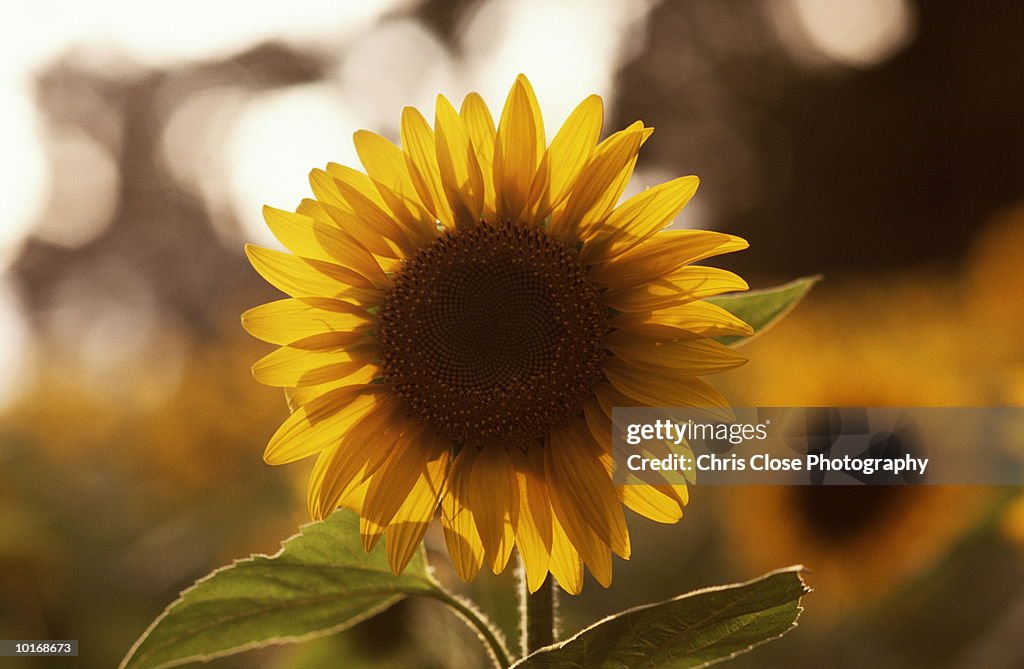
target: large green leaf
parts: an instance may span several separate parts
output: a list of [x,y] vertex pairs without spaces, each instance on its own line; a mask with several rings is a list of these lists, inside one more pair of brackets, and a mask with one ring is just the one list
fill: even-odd
[[189,588],[156,619],[129,652],[120,667],[124,669],[171,667],[192,661],[208,659],[266,645],[304,640],[345,629],[387,608],[407,594],[427,595],[445,601],[450,597],[439,588],[429,574],[421,552],[400,576],[392,574],[381,546],[367,554],[360,545],[357,515],[341,510],[324,521],[303,526],[299,534],[285,541],[275,556],[253,556],[216,571]]
[[518,669],[684,669],[707,666],[745,652],[792,629],[801,611],[800,598],[809,592],[799,575],[802,567],[789,567],[766,575],[746,583],[696,591],[664,602],[635,608],[605,619],[567,640],[536,652],[514,666]]
[[802,278],[771,288],[713,297],[705,300],[723,308],[742,319],[753,327],[755,334],[749,337],[729,336],[716,338],[722,343],[732,346],[737,346],[745,343],[768,329],[786,315],[805,297],[808,292],[822,277],[818,275]]

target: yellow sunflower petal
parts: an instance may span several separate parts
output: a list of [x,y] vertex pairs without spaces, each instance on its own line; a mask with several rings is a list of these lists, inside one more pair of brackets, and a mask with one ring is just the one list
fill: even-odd
[[552,212],[568,195],[579,174],[590,158],[600,135],[603,123],[603,101],[598,95],[590,95],[576,107],[554,137],[542,160],[531,187],[529,198],[531,217],[539,221]]
[[365,187],[356,187],[351,180],[335,179],[335,185],[338,191],[347,204],[354,217],[370,230],[369,234],[374,234],[391,242],[401,250],[403,257],[409,257],[414,254],[424,240],[416,238],[396,222],[389,211],[385,211],[386,206],[374,189],[375,199],[367,196]]
[[565,533],[576,548],[583,563],[593,576],[596,581],[606,588],[610,587],[612,579],[612,551],[590,528],[582,528],[583,535],[574,534],[574,530],[570,529],[561,513],[562,508],[555,502],[553,507]]
[[620,194],[618,190],[620,183],[624,189],[623,176],[627,182],[641,145],[645,129],[640,121],[613,135],[598,146],[591,159],[579,174],[564,209],[553,216],[550,230],[553,235],[567,242],[575,240],[580,230],[586,228],[584,224],[604,215],[607,201],[613,195],[612,207]]
[[338,262],[319,241],[314,233],[314,225],[318,222],[316,218],[309,215],[278,209],[264,204],[262,211],[265,222],[273,235],[283,246],[296,255],[317,260],[333,262]]
[[533,91],[525,77],[519,76],[513,86],[507,98],[497,129],[493,167],[493,177],[497,194],[497,212],[500,219],[516,221],[523,212],[529,192],[543,149],[544,136],[543,125]]
[[379,356],[379,342],[375,339],[373,330],[360,328],[351,331],[343,332],[330,331],[309,336],[299,340],[282,345],[288,348],[311,353],[327,353],[344,352],[359,353],[359,359],[376,360]]
[[365,348],[359,348],[353,351],[324,351],[316,352],[284,346],[263,357],[252,366],[252,374],[257,381],[265,385],[282,388],[318,385],[333,381],[346,381],[348,385],[369,383],[381,374],[380,369],[373,361],[376,356],[374,352]]
[[436,153],[444,189],[451,207],[455,215],[456,225],[473,225],[478,221],[483,207],[484,189],[482,173],[467,130],[462,119],[448,100],[443,96],[438,96],[435,114],[435,133]]
[[620,498],[625,506],[636,513],[658,523],[671,524],[678,522],[683,516],[682,508],[677,500],[653,486],[635,482],[618,487]]
[[[395,575],[402,572],[416,553],[433,519],[434,512],[437,508],[439,492],[425,479],[421,479],[414,488],[391,524],[386,530],[386,553],[390,568]],[[446,468],[440,471],[447,472]]]
[[390,450],[390,454],[371,479],[360,520],[360,533],[364,549],[370,551],[412,490],[423,472],[424,464],[440,456],[435,451],[435,440],[420,426],[400,435]]
[[535,146],[535,151],[536,159],[539,161],[544,152],[546,144],[546,137],[542,114],[535,92],[529,79],[523,74],[518,74],[515,82],[521,84],[525,92],[530,108],[532,117],[534,121],[534,131],[533,138]]
[[374,183],[372,178],[365,172],[339,163],[328,162],[324,171],[333,179],[333,185],[343,204],[342,208],[348,208],[354,210],[351,203],[339,186],[343,185],[347,186],[349,190],[357,192],[361,197],[369,201],[382,210],[386,211],[390,214],[387,204]]
[[426,463],[419,479],[392,520],[386,531],[386,551],[390,567],[395,574],[400,573],[412,558],[420,544],[439,504],[450,463],[450,447],[446,443],[436,457]]
[[594,393],[599,405],[601,409],[610,420],[613,416],[613,409],[619,407],[650,407],[650,405],[619,392],[616,388],[609,383],[598,383],[594,388]]
[[391,286],[391,281],[385,274],[370,252],[347,233],[333,225],[304,214],[289,212],[266,206],[263,209],[264,218],[272,233],[284,246],[297,255],[302,257],[333,262],[356,273],[377,288],[387,288]]
[[714,256],[746,249],[749,245],[743,238],[717,232],[698,230],[668,230],[655,235],[618,256],[601,260],[590,268],[588,276],[595,282],[605,286],[619,286],[634,285],[659,278],[680,267]]
[[355,483],[343,490],[341,495],[337,499],[333,506],[325,506],[324,508],[329,510],[324,516],[320,517],[314,516],[315,519],[322,519],[338,508],[346,508],[361,514],[367,490],[371,479],[367,478],[357,484]]
[[267,464],[276,465],[284,464],[308,457],[339,441],[354,424],[376,408],[381,398],[381,390],[365,385],[354,385],[332,391],[309,403],[290,415],[274,434],[264,452],[264,459]]
[[545,467],[552,504],[562,524],[588,566],[593,562],[603,565],[605,552],[609,547],[622,557],[628,558],[630,554],[629,536],[621,508],[609,475],[599,459],[599,448],[591,439],[584,425],[579,424],[554,430],[549,436],[549,447],[545,448]]
[[248,310],[242,314],[242,326],[254,337],[273,344],[286,345],[316,335],[333,332],[345,333],[356,330],[365,329],[372,325],[373,317],[361,307],[341,300],[323,297],[319,298],[290,298],[267,303]]
[[468,504],[471,509],[487,557],[494,573],[500,573],[508,561],[514,542],[513,519],[517,514],[518,486],[515,476],[515,471],[510,462],[504,447],[499,445],[489,445],[479,452],[474,460],[468,484]]
[[562,589],[569,594],[576,595],[582,591],[583,583],[583,564],[579,553],[568,537],[557,516],[552,513],[552,544],[550,566],[550,570]]
[[405,156],[400,148],[380,135],[361,129],[354,134],[354,143],[361,162],[389,209],[421,240],[428,241],[434,238],[437,233],[433,214],[428,211],[415,188],[405,160]]
[[494,177],[492,167],[493,163],[496,129],[491,113],[483,99],[476,93],[470,93],[465,97],[459,112],[464,122],[475,151],[484,186],[484,199],[481,215],[488,220],[493,220],[496,212]]
[[[618,497],[626,507],[652,520],[663,523],[675,523],[682,517],[682,510],[678,497],[671,491],[667,481],[665,485],[653,484],[629,472],[616,474],[621,482],[615,486]],[[602,460],[609,475],[613,474],[614,463],[612,457],[611,417],[602,410],[600,405],[594,398],[584,403],[585,417],[591,434],[604,450]]]
[[678,369],[689,375],[699,376],[728,370],[747,363],[747,358],[733,349],[707,338],[659,341],[631,338],[620,330],[609,335],[606,339],[606,345],[614,354],[635,365]]
[[365,278],[333,263],[310,259],[259,247],[251,244],[245,244],[245,252],[254,269],[270,284],[292,297],[313,297],[324,296],[362,303],[377,303],[383,298],[378,289],[368,287]]
[[[343,385],[371,382],[380,375],[379,361],[380,353],[377,343],[369,337],[354,340],[344,340],[336,347],[323,340],[336,335],[326,334],[311,337],[291,345],[281,346],[253,363],[250,369],[255,380],[265,385],[282,388],[295,388],[307,386],[320,386],[328,383],[346,381]],[[337,333],[342,337],[348,337],[350,333]],[[305,345],[309,342],[314,342],[309,346]]]
[[[591,433],[596,434],[594,425],[606,425],[604,431],[609,441],[612,415],[614,407],[648,406],[643,403],[623,394],[607,383],[597,384],[594,390],[598,404],[604,416],[603,421],[595,415],[591,424],[591,415],[588,415],[588,423],[591,427]],[[677,502],[680,507],[684,506],[688,500],[688,490],[685,482],[671,483],[666,478],[666,483],[650,486],[663,495]],[[634,475],[630,475],[625,478],[627,484],[624,488],[634,487],[632,483],[640,480]],[[675,522],[652,516],[647,516],[659,522]],[[675,513],[666,508],[667,515],[671,517]],[[623,497],[621,489],[618,494]],[[654,457],[665,457],[660,454]],[[666,447],[666,455],[670,452]]]
[[[592,233],[596,226],[602,223],[619,202],[631,178],[638,159],[638,154],[634,154],[618,174],[605,192],[583,217],[579,224],[579,228],[584,239]],[[640,139],[640,148],[654,132],[653,128],[645,127],[642,131]],[[603,149],[600,143],[595,150],[595,154]],[[613,139],[616,135],[611,135],[603,144]],[[619,132],[628,132],[628,129]]]
[[[321,384],[296,387],[288,387],[284,388],[287,403],[290,412],[294,412],[300,407],[325,394],[330,391],[353,384],[348,378],[344,377]],[[363,383],[367,383],[372,382],[373,378]]]
[[[322,169],[315,169],[310,172],[309,181],[319,206],[318,211],[327,214],[327,219],[343,232],[361,241],[362,245],[375,254],[390,258],[401,258],[404,254],[399,245],[399,235],[387,226],[381,226],[378,220],[365,218],[357,214],[347,198],[342,195],[341,184],[345,183],[349,191],[355,191],[363,194],[372,193],[373,197],[379,197],[366,175],[346,167],[346,179],[339,179]],[[334,165],[335,174],[343,174],[337,170],[342,166]]]
[[[688,502],[689,498],[689,486],[685,485],[670,485],[656,486],[657,489],[664,494],[673,497],[679,503],[681,507],[685,506]],[[692,485],[695,479],[691,474],[686,477]]]
[[647,369],[640,369],[615,358],[605,363],[603,371],[610,382],[618,391],[648,406],[656,407],[669,406],[702,408],[710,414],[728,421],[734,420],[733,414],[726,400],[718,391],[699,379],[678,374],[665,374]]
[[515,532],[515,539],[525,568],[527,583],[530,592],[536,592],[546,579],[549,569],[552,546],[551,509],[546,487],[546,477],[544,473],[543,454],[537,449],[531,449],[527,454],[519,449],[511,449],[508,454],[515,468],[519,493],[519,501]]
[[[330,469],[332,462],[337,455],[340,447],[337,443],[319,452],[317,459],[310,474],[307,492],[307,507],[311,518],[315,520],[321,520],[325,518],[339,506],[337,497],[330,499],[324,499],[323,488],[323,478]],[[329,510],[325,511],[320,510],[322,505]]]
[[645,284],[607,291],[601,298],[604,303],[620,311],[627,312],[647,312],[701,299],[724,293],[747,290],[748,286],[745,280],[733,273],[723,269],[695,265],[683,267],[655,281]]
[[[370,178],[367,174],[351,167],[332,162],[327,164],[325,172],[334,179],[333,186],[337,187],[340,184],[344,184],[382,209],[386,208],[386,204]],[[351,203],[340,190],[336,192],[341,195],[343,203],[351,208]]]
[[338,238],[354,241],[356,245],[371,253],[378,262],[381,257],[390,261],[403,258],[404,254],[399,248],[397,243],[385,236],[376,232],[370,225],[363,223],[345,202],[343,207],[314,200],[304,199],[297,208],[297,212],[312,217],[324,225],[324,234],[328,231]]
[[[335,179],[323,169],[316,168],[310,171],[309,178],[310,187],[317,201],[324,205],[344,211],[348,211],[348,206],[337,190]],[[354,230],[358,231],[357,237],[372,231],[365,229],[357,222]]]
[[447,547],[455,569],[460,578],[465,581],[472,580],[484,563],[484,547],[478,532],[473,512],[468,503],[469,497],[470,475],[477,453],[476,448],[463,448],[450,467],[449,475],[441,505],[441,518]]
[[610,586],[612,569],[610,547],[595,534],[593,529],[585,525],[573,527],[568,524],[574,522],[571,515],[569,519],[562,513],[568,511],[558,500],[558,496],[553,494],[553,543],[550,568],[564,589],[572,594],[578,594],[582,587],[582,564],[586,564],[597,581],[605,587]]
[[338,444],[322,452],[318,457],[311,474],[307,502],[311,517],[315,520],[322,520],[331,515],[337,508],[344,507],[361,514],[366,493],[370,483],[369,454],[355,454],[351,449]]
[[601,445],[602,449],[607,452],[611,452],[612,448],[611,423],[601,410],[596,397],[588,398],[583,404],[584,414],[588,429],[595,442]]
[[693,197],[700,182],[696,175],[678,178],[646,190],[632,197],[613,211],[599,230],[585,242],[580,258],[582,262],[592,263],[619,255],[641,243],[670,224],[675,217]]
[[454,224],[454,218],[445,193],[436,154],[434,133],[420,112],[411,106],[403,109],[401,121],[401,142],[405,152],[407,167],[416,190],[424,204],[445,227],[452,228]]
[[709,337],[730,335],[749,336],[755,332],[751,326],[721,307],[705,301],[696,301],[652,311],[616,314],[611,320],[610,324],[625,331],[628,336],[664,338],[676,338],[705,336]]
[[[321,519],[329,515],[340,505],[356,508],[361,512],[372,476],[391,452],[392,446],[399,436],[414,427],[402,418],[404,409],[401,404],[383,393],[376,406],[353,423],[346,433],[340,435],[338,441],[318,459],[311,478],[309,493],[309,505],[313,519]],[[379,386],[373,386],[374,390],[379,390]]]
[[[616,494],[626,507],[657,522],[674,523],[682,516],[681,504],[685,504],[672,488],[682,488],[685,494],[686,487],[684,482],[674,486],[666,479],[662,484],[643,479],[630,472],[618,472],[618,479],[614,479]],[[612,452],[611,425],[611,416],[603,410],[599,402],[592,398],[584,403],[586,421],[591,434],[602,447],[601,460],[610,477],[614,474],[614,462]],[[674,451],[665,444],[658,444],[665,448],[643,449],[646,455],[660,459],[669,455]],[[634,403],[628,401],[624,403],[618,401],[617,406],[628,406]]]
[[422,202],[410,177],[404,155],[400,147],[378,134],[365,130],[359,130],[353,134],[353,142],[360,160],[370,180],[386,186],[392,191],[400,194],[415,205],[422,206]]

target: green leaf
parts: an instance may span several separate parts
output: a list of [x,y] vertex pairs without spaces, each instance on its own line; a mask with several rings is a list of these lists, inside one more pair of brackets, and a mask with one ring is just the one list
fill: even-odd
[[513,666],[517,669],[601,669],[683,669],[706,666],[731,658],[767,641],[779,637],[794,627],[801,611],[800,598],[809,592],[799,574],[803,567],[796,566],[773,572],[747,583],[700,590],[660,603],[634,608],[608,618],[584,630],[572,638],[536,652]]
[[303,526],[299,534],[284,542],[280,551],[272,556],[256,555],[215,571],[188,589],[158,617],[135,644],[121,664],[121,669],[170,667],[198,660],[205,660],[263,646],[304,640],[343,630],[391,606],[406,595],[421,594],[445,601],[451,596],[441,590],[430,575],[421,551],[400,576],[391,574],[382,545],[368,555],[360,545],[357,515],[341,510],[324,521]]
[[705,300],[723,308],[750,324],[754,330],[754,335],[749,337],[735,336],[725,336],[716,338],[719,342],[731,346],[737,346],[747,342],[764,332],[788,314],[806,295],[815,284],[822,279],[821,274],[798,279],[776,287],[708,298]]

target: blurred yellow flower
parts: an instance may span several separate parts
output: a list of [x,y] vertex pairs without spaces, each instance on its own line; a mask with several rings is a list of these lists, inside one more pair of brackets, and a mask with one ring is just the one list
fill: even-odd
[[1024,292],[1024,274],[1020,271],[1024,260],[1024,202],[998,213],[980,234],[974,244],[968,261],[966,290],[968,311],[972,332],[985,332],[985,337],[974,337],[969,340],[976,352],[977,364],[983,365],[984,373],[979,369],[976,373],[987,378],[990,384],[988,402],[1001,405],[1024,405],[1024,339],[1020,334],[1024,326],[1024,302],[1019,298]]
[[1002,535],[1013,542],[1016,546],[1024,548],[1024,495],[1020,495],[1007,504],[999,520],[999,528]]
[[810,568],[809,582],[821,591],[831,593],[825,608],[819,611],[819,619],[828,620],[830,613],[844,614],[865,605],[920,574],[945,554],[957,538],[979,520],[990,496],[986,490],[961,487],[924,486],[761,486],[732,489],[723,504],[725,533],[732,553],[744,567],[754,570],[773,568],[798,561]]
[[262,383],[285,388],[292,414],[271,439],[264,457],[272,465],[317,455],[307,494],[311,516],[322,519],[341,504],[360,512],[363,544],[368,550],[385,534],[388,560],[397,573],[409,562],[438,507],[456,572],[468,581],[486,564],[496,573],[504,569],[514,545],[519,548],[532,592],[552,573],[567,592],[581,591],[584,564],[605,587],[611,582],[611,552],[629,558],[630,543],[621,505],[659,522],[677,522],[688,497],[685,485],[612,485],[609,417],[613,406],[700,406],[728,414],[726,399],[698,377],[742,365],[744,358],[709,337],[752,333],[748,325],[701,298],[747,288],[743,279],[725,270],[694,265],[698,260],[747,247],[746,241],[726,234],[686,230],[663,231],[694,194],[699,179],[685,176],[651,188],[616,206],[632,173],[641,146],[653,130],[638,122],[600,142],[604,105],[596,94],[582,101],[548,145],[541,114],[529,81],[520,75],[508,96],[497,127],[481,97],[471,92],[457,111],[443,95],[437,99],[434,128],[412,107],[402,111],[400,148],[374,133],[359,131],[353,136],[365,173],[333,163],[310,174],[315,200],[304,200],[295,213],[265,207],[266,224],[292,254],[248,246],[248,257],[261,276],[291,297],[246,311],[242,323],[252,335],[281,347],[253,365],[254,376]]
[[[976,335],[990,330],[969,320],[959,279],[920,268],[886,276],[883,282],[867,276],[831,286],[826,285],[773,331],[773,336],[752,342],[755,361],[730,379],[728,385],[749,404],[765,406],[983,406],[991,401],[990,377],[984,360],[1001,356],[990,338]],[[971,527],[981,522],[993,499],[992,489],[936,486],[808,486],[727,489],[720,504],[728,552],[745,568],[756,571],[798,561],[811,569],[810,583],[831,596],[822,600],[816,620],[826,621],[879,600],[937,563]]]

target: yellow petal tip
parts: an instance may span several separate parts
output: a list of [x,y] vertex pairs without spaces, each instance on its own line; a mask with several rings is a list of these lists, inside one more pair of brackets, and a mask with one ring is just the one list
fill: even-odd
[[267,446],[262,456],[263,461],[268,465],[275,466],[285,463],[274,457],[273,448],[274,445],[273,442]]

